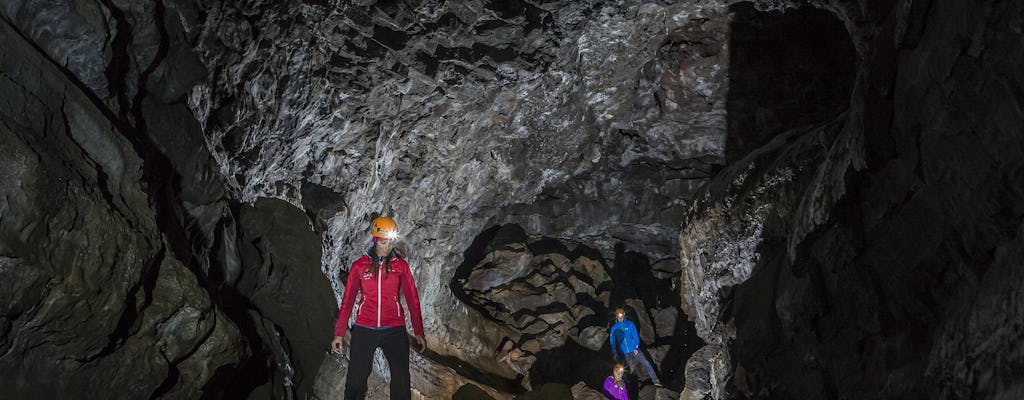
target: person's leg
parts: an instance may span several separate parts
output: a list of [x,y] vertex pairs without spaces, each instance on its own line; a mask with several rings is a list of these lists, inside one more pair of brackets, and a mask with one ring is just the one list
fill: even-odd
[[367,379],[372,368],[373,356],[377,346],[373,331],[357,326],[353,326],[351,330],[352,337],[349,347],[349,359],[344,395],[346,400],[364,400],[367,389]]
[[409,340],[405,326],[386,329],[382,331],[382,340],[381,347],[388,364],[391,377],[390,388],[390,399],[399,400],[409,400],[411,397],[411,380],[409,368]]
[[652,365],[642,351],[635,354],[635,359],[643,366],[654,384],[659,385],[661,384],[656,374]]
[[624,365],[626,372],[631,374],[632,373],[634,369],[632,365],[633,363],[633,358],[631,353],[623,353],[622,356],[623,356],[623,360],[622,364]]

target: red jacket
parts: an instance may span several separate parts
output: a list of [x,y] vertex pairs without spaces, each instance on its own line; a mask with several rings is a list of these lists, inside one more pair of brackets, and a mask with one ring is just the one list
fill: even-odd
[[356,317],[355,324],[375,328],[393,326],[405,326],[405,315],[399,299],[399,289],[405,298],[406,303],[411,314],[411,321],[415,335],[420,336],[424,334],[419,299],[410,267],[405,260],[399,257],[393,252],[391,256],[391,273],[385,272],[383,262],[377,276],[373,276],[370,257],[365,254],[353,263],[348,274],[341,306],[335,328],[335,336],[345,336],[357,293],[362,293]]

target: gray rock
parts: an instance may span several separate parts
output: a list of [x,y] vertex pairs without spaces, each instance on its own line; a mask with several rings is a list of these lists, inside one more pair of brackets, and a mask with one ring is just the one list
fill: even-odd
[[607,398],[601,391],[600,389],[594,389],[589,387],[583,382],[579,382],[571,388],[572,396],[573,400],[606,400]]
[[657,337],[669,337],[674,335],[678,321],[679,314],[679,310],[675,308],[666,308],[662,309],[652,309],[655,331]]
[[591,326],[585,328],[581,331],[576,339],[577,343],[584,347],[594,351],[597,351],[608,342],[608,331],[602,327],[596,326]]
[[16,398],[61,397],[70,392],[92,397],[198,396],[206,383],[215,379],[217,368],[234,365],[246,356],[247,349],[235,324],[218,309],[183,261],[179,260],[158,228],[156,214],[150,205],[142,161],[102,107],[18,34],[6,23],[0,25],[4,56],[0,58],[0,83],[7,98],[0,106],[0,155],[7,167],[1,174],[3,192],[0,274],[6,283],[0,293],[4,306],[0,332],[0,368],[7,394]]

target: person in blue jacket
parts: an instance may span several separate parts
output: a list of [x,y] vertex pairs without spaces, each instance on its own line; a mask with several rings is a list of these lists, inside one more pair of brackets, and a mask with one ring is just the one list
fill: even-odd
[[618,307],[615,311],[616,323],[611,327],[609,336],[613,357],[617,359],[619,351],[624,356],[626,364],[630,364],[634,360],[642,365],[651,379],[653,384],[657,386],[661,385],[652,365],[644,354],[639,349],[640,341],[637,329],[633,322],[625,318],[625,310]]

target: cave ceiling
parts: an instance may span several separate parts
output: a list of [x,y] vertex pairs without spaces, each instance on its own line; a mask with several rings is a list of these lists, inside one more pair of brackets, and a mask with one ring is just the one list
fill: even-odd
[[[630,378],[631,395],[644,399],[817,398],[1012,398],[1020,392],[1021,273],[1021,134],[1021,5],[1013,2],[789,0],[594,1],[544,0],[37,1],[0,1],[0,200],[0,369],[0,384],[18,398],[56,398],[75,392],[89,398],[339,398],[348,359],[326,352],[349,264],[369,246],[367,223],[374,215],[392,215],[399,223],[401,252],[410,260],[422,301],[429,350],[411,355],[414,393],[422,398],[597,398],[610,361],[607,329],[614,308],[626,307],[666,387]],[[379,355],[370,382],[373,399],[387,398],[387,367]]]

